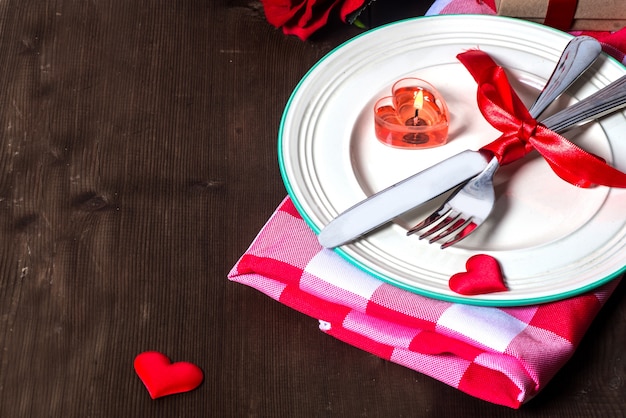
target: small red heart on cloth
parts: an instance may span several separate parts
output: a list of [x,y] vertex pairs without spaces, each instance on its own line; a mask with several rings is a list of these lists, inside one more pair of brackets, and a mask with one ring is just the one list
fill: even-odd
[[203,372],[199,367],[191,363],[185,362],[178,362],[172,363],[168,357],[161,353],[154,351],[148,351],[137,355],[134,361],[134,367],[137,374],[147,389],[152,399],[178,393],[188,392],[198,387],[203,381]]
[[474,295],[490,293],[508,290],[504,282],[502,272],[499,263],[494,257],[483,254],[478,254],[469,258],[466,263],[466,267],[467,271],[454,274],[449,281],[449,285],[450,289],[457,293],[465,295]]

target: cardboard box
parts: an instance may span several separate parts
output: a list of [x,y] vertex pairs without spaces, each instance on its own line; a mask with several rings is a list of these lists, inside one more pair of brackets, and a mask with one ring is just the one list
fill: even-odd
[[[615,31],[620,29],[626,26],[626,0],[578,0],[573,23],[570,30]],[[547,12],[548,6],[550,0],[495,0],[497,13],[499,15],[520,18],[527,20],[543,23]],[[573,3],[577,0],[571,0]]]

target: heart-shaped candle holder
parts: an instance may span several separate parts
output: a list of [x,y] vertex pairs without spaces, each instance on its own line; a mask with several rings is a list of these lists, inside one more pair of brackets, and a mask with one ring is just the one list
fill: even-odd
[[375,128],[376,138],[386,145],[399,148],[415,149],[436,147],[445,144],[448,138],[449,114],[447,106],[442,96],[429,82],[416,78],[405,78],[396,82],[392,88],[392,96],[383,97],[377,101],[374,108]]

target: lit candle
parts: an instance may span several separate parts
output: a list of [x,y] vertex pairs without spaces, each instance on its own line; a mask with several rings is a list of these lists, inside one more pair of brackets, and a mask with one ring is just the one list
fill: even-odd
[[413,117],[412,120],[412,124],[413,126],[417,126],[420,124],[419,113],[423,106],[424,96],[423,91],[424,90],[420,89],[418,91],[414,93],[415,98],[414,99],[413,107],[415,108],[415,112]]
[[427,148],[442,145],[447,142],[449,114],[445,102],[442,97],[433,86],[423,80],[412,78],[405,78],[394,83],[392,90],[392,96],[383,97],[377,101],[374,107],[375,119],[375,131],[377,139],[383,143],[392,147],[413,149],[420,148]]

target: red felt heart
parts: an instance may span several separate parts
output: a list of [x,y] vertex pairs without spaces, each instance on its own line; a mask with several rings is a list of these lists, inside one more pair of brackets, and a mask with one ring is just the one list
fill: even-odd
[[475,295],[503,291],[507,290],[499,263],[496,259],[488,255],[482,254],[478,254],[469,258],[466,263],[466,267],[467,271],[454,274],[449,281],[449,285],[450,289],[457,293],[465,295]]
[[152,399],[178,393],[188,392],[198,387],[203,382],[203,372],[199,367],[191,363],[185,362],[178,362],[172,363],[166,356],[161,353],[153,351],[140,353],[134,360],[134,367],[137,374],[147,389]]

